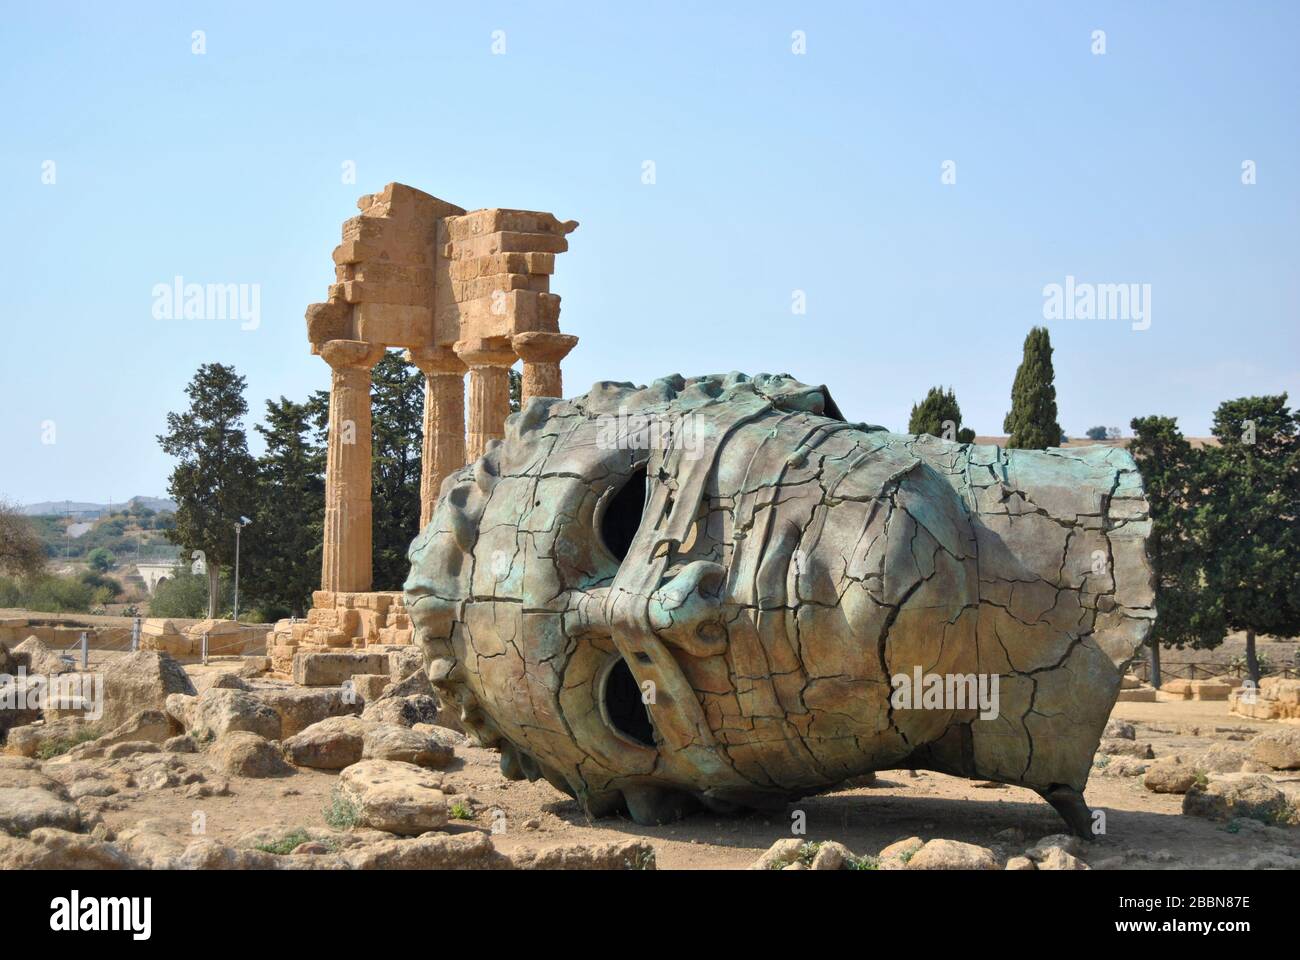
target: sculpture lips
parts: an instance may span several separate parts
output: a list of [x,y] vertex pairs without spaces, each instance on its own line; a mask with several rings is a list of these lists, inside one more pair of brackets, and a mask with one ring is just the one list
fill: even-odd
[[[784,802],[872,770],[911,766],[1022,785],[1038,790],[1080,831],[1087,827],[1081,793],[1124,666],[1145,639],[1155,613],[1144,544],[1150,529],[1140,479],[1127,452],[1108,447],[1023,452],[902,435],[843,420],[827,392],[781,376],[668,377],[642,388],[605,382],[572,401],[552,401],[508,422],[505,441],[449,480],[431,522],[414,544],[408,606],[440,692],[464,705],[471,734],[502,749],[507,774],[544,777],[597,813],[622,809],[647,822],[681,814],[697,803],[719,811]],[[922,697],[894,705],[895,678],[920,672]]]

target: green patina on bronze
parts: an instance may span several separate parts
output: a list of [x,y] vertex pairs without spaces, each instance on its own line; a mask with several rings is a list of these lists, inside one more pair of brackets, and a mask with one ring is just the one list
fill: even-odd
[[[446,480],[434,518],[413,544],[406,598],[434,687],[460,708],[467,733],[500,750],[507,777],[545,778],[599,815],[624,809],[639,822],[660,822],[701,805],[716,811],[778,805],[876,769],[920,768],[1032,787],[1050,800],[1079,833],[1088,828],[1081,793],[1126,665],[1148,634],[1155,612],[1145,544],[1150,528],[1139,476],[1127,452],[1104,446],[1033,452],[952,442],[845,422],[826,390],[779,375],[666,377],[646,387],[606,382],[573,400],[535,399],[507,421],[506,440]],[[901,677],[975,678],[997,692],[996,711],[968,701],[890,701]]]

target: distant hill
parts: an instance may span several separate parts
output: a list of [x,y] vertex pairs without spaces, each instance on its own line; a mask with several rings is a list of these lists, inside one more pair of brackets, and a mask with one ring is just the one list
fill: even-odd
[[[69,501],[45,501],[21,506],[19,511],[25,516],[61,516],[70,515],[81,518],[96,518],[109,514],[109,504],[105,504]],[[159,512],[175,512],[177,504],[165,498],[142,496],[135,496],[124,502],[116,502],[111,506],[115,510],[120,510],[129,505],[134,504]]]

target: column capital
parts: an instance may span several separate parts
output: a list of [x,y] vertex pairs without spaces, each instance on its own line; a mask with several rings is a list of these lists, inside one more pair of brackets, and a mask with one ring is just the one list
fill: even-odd
[[425,346],[406,350],[404,354],[405,359],[418,367],[426,377],[437,375],[463,375],[467,369],[465,362],[460,359],[452,348],[446,347]]
[[457,356],[469,367],[511,367],[516,360],[516,356],[508,339],[502,338],[458,340],[453,348]]
[[531,331],[514,335],[511,340],[512,349],[525,363],[558,363],[571,351],[578,341],[576,336],[562,333]]
[[319,352],[323,359],[335,370],[343,368],[355,368],[369,370],[381,359],[386,349],[383,344],[374,344],[367,341],[351,340],[329,340],[320,345]]

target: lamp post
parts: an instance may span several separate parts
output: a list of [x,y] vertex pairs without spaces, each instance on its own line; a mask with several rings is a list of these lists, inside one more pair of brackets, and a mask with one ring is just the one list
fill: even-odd
[[233,611],[233,620],[238,621],[239,576],[240,535],[243,527],[251,521],[247,518],[241,516],[240,520],[234,525],[236,536],[236,544],[234,578]]

